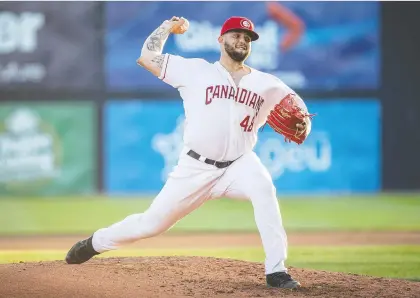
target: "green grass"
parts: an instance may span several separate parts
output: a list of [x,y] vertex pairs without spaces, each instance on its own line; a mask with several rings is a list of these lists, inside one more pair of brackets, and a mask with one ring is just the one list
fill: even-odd
[[[309,268],[330,271],[369,275],[374,276],[420,280],[420,246],[378,246],[344,247],[321,247],[317,246],[311,247],[305,247],[297,246],[290,248],[287,265],[302,268]],[[171,256],[175,255],[188,256],[207,256],[225,258],[229,258],[257,262],[264,262],[264,251],[260,248],[230,248],[228,249],[198,249],[194,250],[180,249],[175,250],[171,249],[136,250],[123,249],[118,251],[108,252],[98,257],[125,256]],[[0,263],[4,263],[24,261],[23,262],[49,260],[63,260],[66,251],[60,250],[0,251]]]
[[[288,231],[310,231],[329,230],[342,231],[347,230],[364,231],[368,230],[379,231],[383,230],[406,231],[420,230],[420,195],[394,196],[390,195],[360,197],[312,197],[308,198],[290,197],[281,199],[280,204],[284,224]],[[0,199],[0,235],[35,234],[86,234],[111,224],[122,219],[128,215],[146,210],[152,200],[138,199],[96,197],[76,198],[58,198],[51,199],[7,198]],[[254,220],[252,207],[250,203],[224,199],[209,202],[176,224],[170,232],[257,232]]]

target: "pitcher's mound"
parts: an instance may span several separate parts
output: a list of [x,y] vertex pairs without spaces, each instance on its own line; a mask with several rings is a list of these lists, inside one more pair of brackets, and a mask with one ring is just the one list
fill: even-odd
[[264,264],[225,259],[197,257],[141,257],[139,258],[95,258],[82,265],[69,265],[62,261],[12,264],[0,265],[0,297],[40,297],[44,298],[81,297],[240,297],[277,297],[281,296],[294,297],[420,297],[420,283],[401,280],[397,280],[293,268],[289,270],[293,277],[300,281],[303,287],[295,291],[280,289],[270,289],[265,286]]

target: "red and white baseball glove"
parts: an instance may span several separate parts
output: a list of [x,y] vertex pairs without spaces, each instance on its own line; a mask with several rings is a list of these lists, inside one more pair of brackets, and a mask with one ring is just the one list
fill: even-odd
[[267,119],[267,122],[273,130],[280,134],[284,136],[287,143],[292,141],[300,145],[304,142],[307,137],[309,133],[308,125],[310,125],[309,121],[314,115],[306,112],[301,108],[299,106],[295,98],[296,94],[289,94],[281,100],[271,111]]

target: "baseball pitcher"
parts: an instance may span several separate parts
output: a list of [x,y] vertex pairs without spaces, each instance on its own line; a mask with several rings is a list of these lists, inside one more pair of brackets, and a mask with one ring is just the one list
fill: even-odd
[[223,25],[218,39],[221,53],[219,61],[211,63],[201,59],[188,59],[168,53],[163,54],[163,48],[169,34],[181,34],[188,30],[189,24],[185,18],[173,17],[161,24],[144,42],[137,64],[146,69],[161,80],[178,90],[183,101],[185,112],[184,146],[177,164],[171,172],[165,185],[147,210],[143,213],[131,215],[119,222],[94,232],[92,236],[78,242],[71,248],[66,257],[66,262],[70,264],[79,264],[87,261],[95,255],[117,249],[126,244],[142,239],[158,235],[166,231],[182,218],[199,207],[208,200],[223,197],[249,200],[253,205],[256,224],[259,231],[266,256],[265,265],[266,282],[268,286],[293,289],[301,285],[287,273],[285,262],[287,255],[287,239],[283,226],[275,189],[270,174],[253,151],[257,138],[258,131],[266,122],[287,141],[299,144],[304,142],[311,130],[311,117],[302,99],[290,88],[279,79],[269,74],[261,72],[244,64],[251,51],[252,43],[257,41],[259,37],[252,22],[244,17],[231,17]]

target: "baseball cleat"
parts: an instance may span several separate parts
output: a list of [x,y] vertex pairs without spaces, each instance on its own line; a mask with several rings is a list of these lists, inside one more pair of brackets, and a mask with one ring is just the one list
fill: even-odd
[[67,254],[65,259],[68,264],[79,264],[83,263],[87,261],[99,253],[94,250],[92,244],[92,236],[87,239],[86,239],[79,241],[75,244],[73,246],[69,251]]
[[290,275],[285,272],[277,272],[270,274],[266,275],[266,280],[268,288],[269,287],[281,288],[290,289],[295,289],[300,287],[301,285],[298,281],[294,280]]

